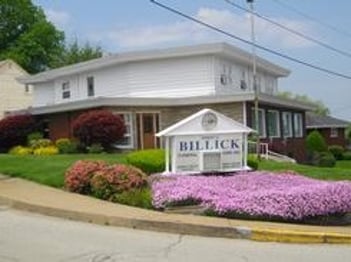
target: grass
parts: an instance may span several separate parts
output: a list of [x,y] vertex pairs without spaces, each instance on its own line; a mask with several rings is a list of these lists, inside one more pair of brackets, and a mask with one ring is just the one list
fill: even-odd
[[23,178],[47,185],[59,188],[63,187],[64,183],[64,174],[66,169],[73,163],[78,160],[84,159],[97,160],[103,160],[110,163],[124,162],[125,155],[121,154],[74,154],[64,155],[42,156],[35,156],[31,155],[25,156],[18,156],[6,154],[0,154],[0,173]]
[[290,170],[309,177],[325,180],[351,180],[351,161],[338,161],[335,167],[330,168],[324,167],[320,167],[305,165],[289,163],[282,163],[270,161],[262,160],[259,164],[259,170],[276,171],[283,171]]
[[[64,175],[65,171],[71,164],[80,159],[103,160],[109,163],[125,163],[125,158],[126,154],[73,154],[65,155],[43,156],[35,156],[31,155],[25,156],[18,156],[6,154],[0,154],[0,173],[23,178],[47,185],[59,188],[63,187],[64,183]],[[282,171],[291,170],[310,177],[326,180],[351,180],[351,161],[338,161],[336,167],[332,168],[324,168],[297,164],[285,163],[281,163],[262,160],[259,165],[259,170],[276,171]]]

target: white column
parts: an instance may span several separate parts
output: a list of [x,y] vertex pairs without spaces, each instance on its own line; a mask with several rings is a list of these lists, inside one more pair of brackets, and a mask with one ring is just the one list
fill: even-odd
[[165,172],[168,173],[169,173],[169,149],[170,151],[169,143],[169,139],[171,139],[167,136],[168,137],[164,137],[166,138],[165,145]]
[[244,154],[243,159],[244,163],[242,164],[244,164],[244,168],[248,167],[247,166],[247,158],[248,152],[247,139],[248,135],[247,133],[243,133],[243,144],[244,142],[243,147],[244,147],[243,154]]

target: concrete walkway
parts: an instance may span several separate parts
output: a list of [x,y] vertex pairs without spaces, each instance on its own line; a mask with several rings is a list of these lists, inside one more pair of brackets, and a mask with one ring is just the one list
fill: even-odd
[[107,225],[126,227],[139,229],[173,233],[214,237],[237,238],[261,241],[268,241],[302,243],[351,243],[351,226],[340,227],[328,226],[324,227],[264,222],[259,222],[190,215],[168,214],[121,205],[95,199],[91,197],[71,193],[61,190],[41,185],[21,179],[4,176],[0,176],[0,205],[6,205],[18,209],[75,220]]

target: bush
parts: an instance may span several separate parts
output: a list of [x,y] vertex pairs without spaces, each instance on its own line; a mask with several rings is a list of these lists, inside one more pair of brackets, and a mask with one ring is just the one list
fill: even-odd
[[349,151],[347,151],[343,153],[343,160],[351,160],[351,152]]
[[52,145],[51,146],[39,147],[38,147],[34,149],[33,150],[33,154],[36,155],[40,155],[44,156],[55,155],[59,153],[59,151],[57,147]]
[[66,154],[77,153],[78,151],[78,146],[76,142],[69,140],[71,139],[65,138],[61,138],[57,140],[56,140],[55,144],[58,149],[60,154]]
[[110,199],[115,194],[120,194],[124,192],[144,187],[147,183],[146,176],[142,171],[135,167],[122,164],[116,164],[114,165],[108,166],[96,172],[92,178],[90,183],[92,192],[93,195],[99,198],[106,199]]
[[149,209],[152,209],[152,196],[151,191],[149,187],[145,187],[140,189],[135,189],[128,191],[123,192],[119,194],[115,194],[112,199],[113,202],[116,202],[122,204]]
[[253,170],[257,170],[259,165],[259,162],[256,156],[249,155],[247,161],[247,165]]
[[307,150],[310,154],[316,152],[326,152],[327,150],[327,146],[325,141],[322,135],[316,130],[315,130],[308,134],[308,135],[306,139],[306,146]]
[[32,149],[28,147],[18,146],[14,146],[16,147],[11,148],[9,152],[10,154],[15,155],[28,155],[32,154]]
[[28,145],[34,150],[35,149],[41,148],[48,147],[52,146],[52,141],[50,139],[46,139],[40,138],[42,139],[34,139],[30,140]]
[[116,115],[109,111],[105,110],[95,110],[83,113],[74,120],[72,126],[73,134],[86,148],[96,143],[101,145],[105,149],[109,149],[110,145],[115,142],[122,138],[125,132],[125,126],[123,120],[120,116]]
[[104,152],[104,149],[101,144],[97,143],[92,144],[91,146],[87,147],[88,153],[93,154],[99,154]]
[[76,162],[70,167],[69,167],[65,173],[65,187],[68,191],[84,194],[90,194],[91,192],[90,181],[97,171],[100,171],[108,165],[103,161],[80,160]]
[[143,171],[148,174],[157,173],[163,172],[165,169],[165,151],[161,149],[152,149],[148,150],[142,150],[129,153],[126,157],[126,161],[130,164],[141,169]]
[[4,118],[0,121],[0,151],[7,152],[11,147],[19,145],[25,145],[27,142],[27,136],[35,130],[35,121],[31,115],[17,115],[13,116],[9,116]]
[[34,133],[30,133],[27,137],[28,145],[30,141],[33,140],[38,140],[44,138],[43,134],[40,132],[32,132]]
[[344,151],[345,151],[343,147],[338,145],[332,145],[328,147],[328,151],[334,156],[336,160],[343,160],[343,155]]
[[323,167],[334,167],[336,163],[336,160],[334,156],[329,152],[321,152],[319,156],[318,166]]

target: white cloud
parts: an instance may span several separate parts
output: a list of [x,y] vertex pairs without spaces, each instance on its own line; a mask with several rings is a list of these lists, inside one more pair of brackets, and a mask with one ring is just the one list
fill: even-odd
[[66,27],[70,21],[71,20],[71,16],[67,12],[50,9],[44,9],[45,13],[49,21],[50,21],[58,27],[61,28],[61,29]]
[[[152,25],[137,27],[126,27],[113,29],[102,33],[98,32],[91,35],[92,40],[99,40],[112,42],[113,46],[128,49],[160,46],[170,44],[223,41],[230,41],[229,38],[193,22],[185,20],[185,21],[159,25]],[[200,8],[194,17],[247,40],[250,40],[250,20],[248,15],[238,15],[227,10],[222,10],[207,8]],[[256,18],[255,23],[256,38],[259,44],[284,48],[303,48],[313,46],[313,44],[307,41],[262,20]],[[312,31],[311,26],[303,22],[279,18],[275,18],[274,20],[287,26],[297,31],[301,31],[310,36]]]

